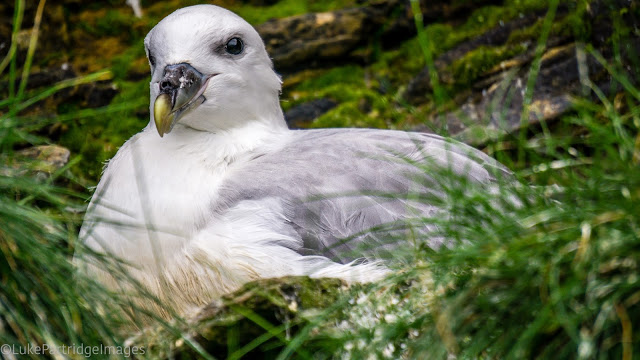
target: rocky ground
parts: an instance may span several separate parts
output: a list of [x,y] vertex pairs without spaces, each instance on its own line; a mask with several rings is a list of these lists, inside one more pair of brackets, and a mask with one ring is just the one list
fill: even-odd
[[[421,48],[409,2],[397,0],[339,1],[313,6],[286,1],[274,2],[221,1],[221,5],[229,7],[253,22],[263,38],[277,70],[284,78],[282,104],[291,127],[361,126],[438,132],[456,136],[475,145],[542,120],[552,121],[571,109],[571,95],[582,93],[588,84],[581,82],[581,71],[607,91],[608,78],[599,62],[586,52],[584,44],[591,44],[607,60],[611,59],[611,19],[606,2],[594,1],[589,6],[561,2],[552,16],[553,25],[543,48],[537,46],[547,9],[547,2],[517,0],[461,2],[431,1],[421,4],[428,50]],[[188,1],[142,2],[143,15],[138,19],[128,5],[118,2],[49,1],[41,21],[36,56],[26,90],[31,92],[106,69],[100,80],[68,87],[26,108],[24,115],[49,119],[49,125],[36,130],[52,142],[70,149],[72,155],[82,155],[77,174],[89,185],[96,182],[103,162],[112,156],[119,145],[148,122],[148,66],[141,42],[147,31],[160,19],[175,9],[193,3]],[[19,62],[25,55],[38,2],[27,2],[22,29],[16,39]],[[12,4],[1,4],[0,46],[6,48],[11,44]],[[531,66],[536,59],[537,79],[532,94],[524,94]],[[424,49],[432,55],[437,76],[432,79],[425,60]],[[632,11],[619,16],[621,22],[632,23],[636,20]],[[640,41],[624,45],[623,52],[637,52]],[[523,102],[527,105],[528,116],[523,117]],[[29,144],[15,144],[19,148]]]

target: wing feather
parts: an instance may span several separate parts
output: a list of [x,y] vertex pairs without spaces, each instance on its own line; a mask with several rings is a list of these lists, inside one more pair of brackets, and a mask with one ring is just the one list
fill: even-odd
[[[497,176],[510,174],[508,170],[487,155],[470,147],[435,135],[383,130],[355,129],[293,130],[290,140],[281,148],[242,164],[224,183],[223,204],[217,211],[222,212],[245,201],[278,200],[287,222],[282,225],[299,236],[301,245],[296,251],[305,254],[323,255],[343,263],[362,257],[374,257],[395,247],[388,241],[409,236],[405,220],[419,216],[434,216],[443,210],[437,202],[409,201],[412,193],[431,194],[436,199],[445,195],[432,172],[442,170],[466,177],[476,183],[491,183]],[[428,244],[433,247],[440,246],[442,239],[435,238]],[[433,229],[429,225],[417,231],[426,232]]]

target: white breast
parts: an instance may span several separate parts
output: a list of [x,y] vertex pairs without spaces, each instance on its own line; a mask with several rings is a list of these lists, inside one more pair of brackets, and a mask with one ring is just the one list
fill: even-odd
[[[104,250],[118,257],[143,266],[156,266],[156,261],[166,261],[170,254],[183,247],[197,229],[208,220],[217,189],[226,169],[225,159],[209,157],[205,151],[207,147],[205,143],[192,142],[189,146],[178,147],[174,141],[164,141],[150,131],[145,131],[128,140],[110,162],[96,190],[87,213],[81,235],[86,244],[96,250]],[[155,252],[161,251],[159,260],[150,258]],[[157,248],[152,250],[152,243]]]

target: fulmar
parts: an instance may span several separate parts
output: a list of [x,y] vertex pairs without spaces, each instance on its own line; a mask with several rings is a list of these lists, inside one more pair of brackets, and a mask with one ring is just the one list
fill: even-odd
[[[390,271],[384,260],[397,249],[398,241],[418,232],[430,248],[438,249],[447,240],[429,233],[435,225],[416,226],[409,219],[444,216],[442,202],[412,199],[412,194],[428,194],[436,200],[446,196],[433,173],[442,168],[475,184],[491,184],[508,170],[484,153],[463,144],[431,134],[372,129],[337,129],[291,130],[287,127],[280,104],[281,81],[257,31],[238,15],[214,5],[198,5],[177,10],[158,23],[145,38],[144,45],[151,69],[150,96],[150,123],[126,142],[108,163],[88,207],[80,234],[80,241],[94,252],[108,255],[125,262],[130,277],[182,315],[255,279],[297,275],[340,278],[352,282],[378,281]],[[94,261],[81,261],[84,271],[109,287],[119,289],[118,279]]]

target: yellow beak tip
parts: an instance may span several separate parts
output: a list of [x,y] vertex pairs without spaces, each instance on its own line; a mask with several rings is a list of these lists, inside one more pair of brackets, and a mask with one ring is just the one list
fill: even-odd
[[154,119],[157,130],[161,138],[165,134],[170,132],[173,119],[171,115],[172,106],[171,105],[171,97],[167,94],[160,94],[156,99],[154,103]]

